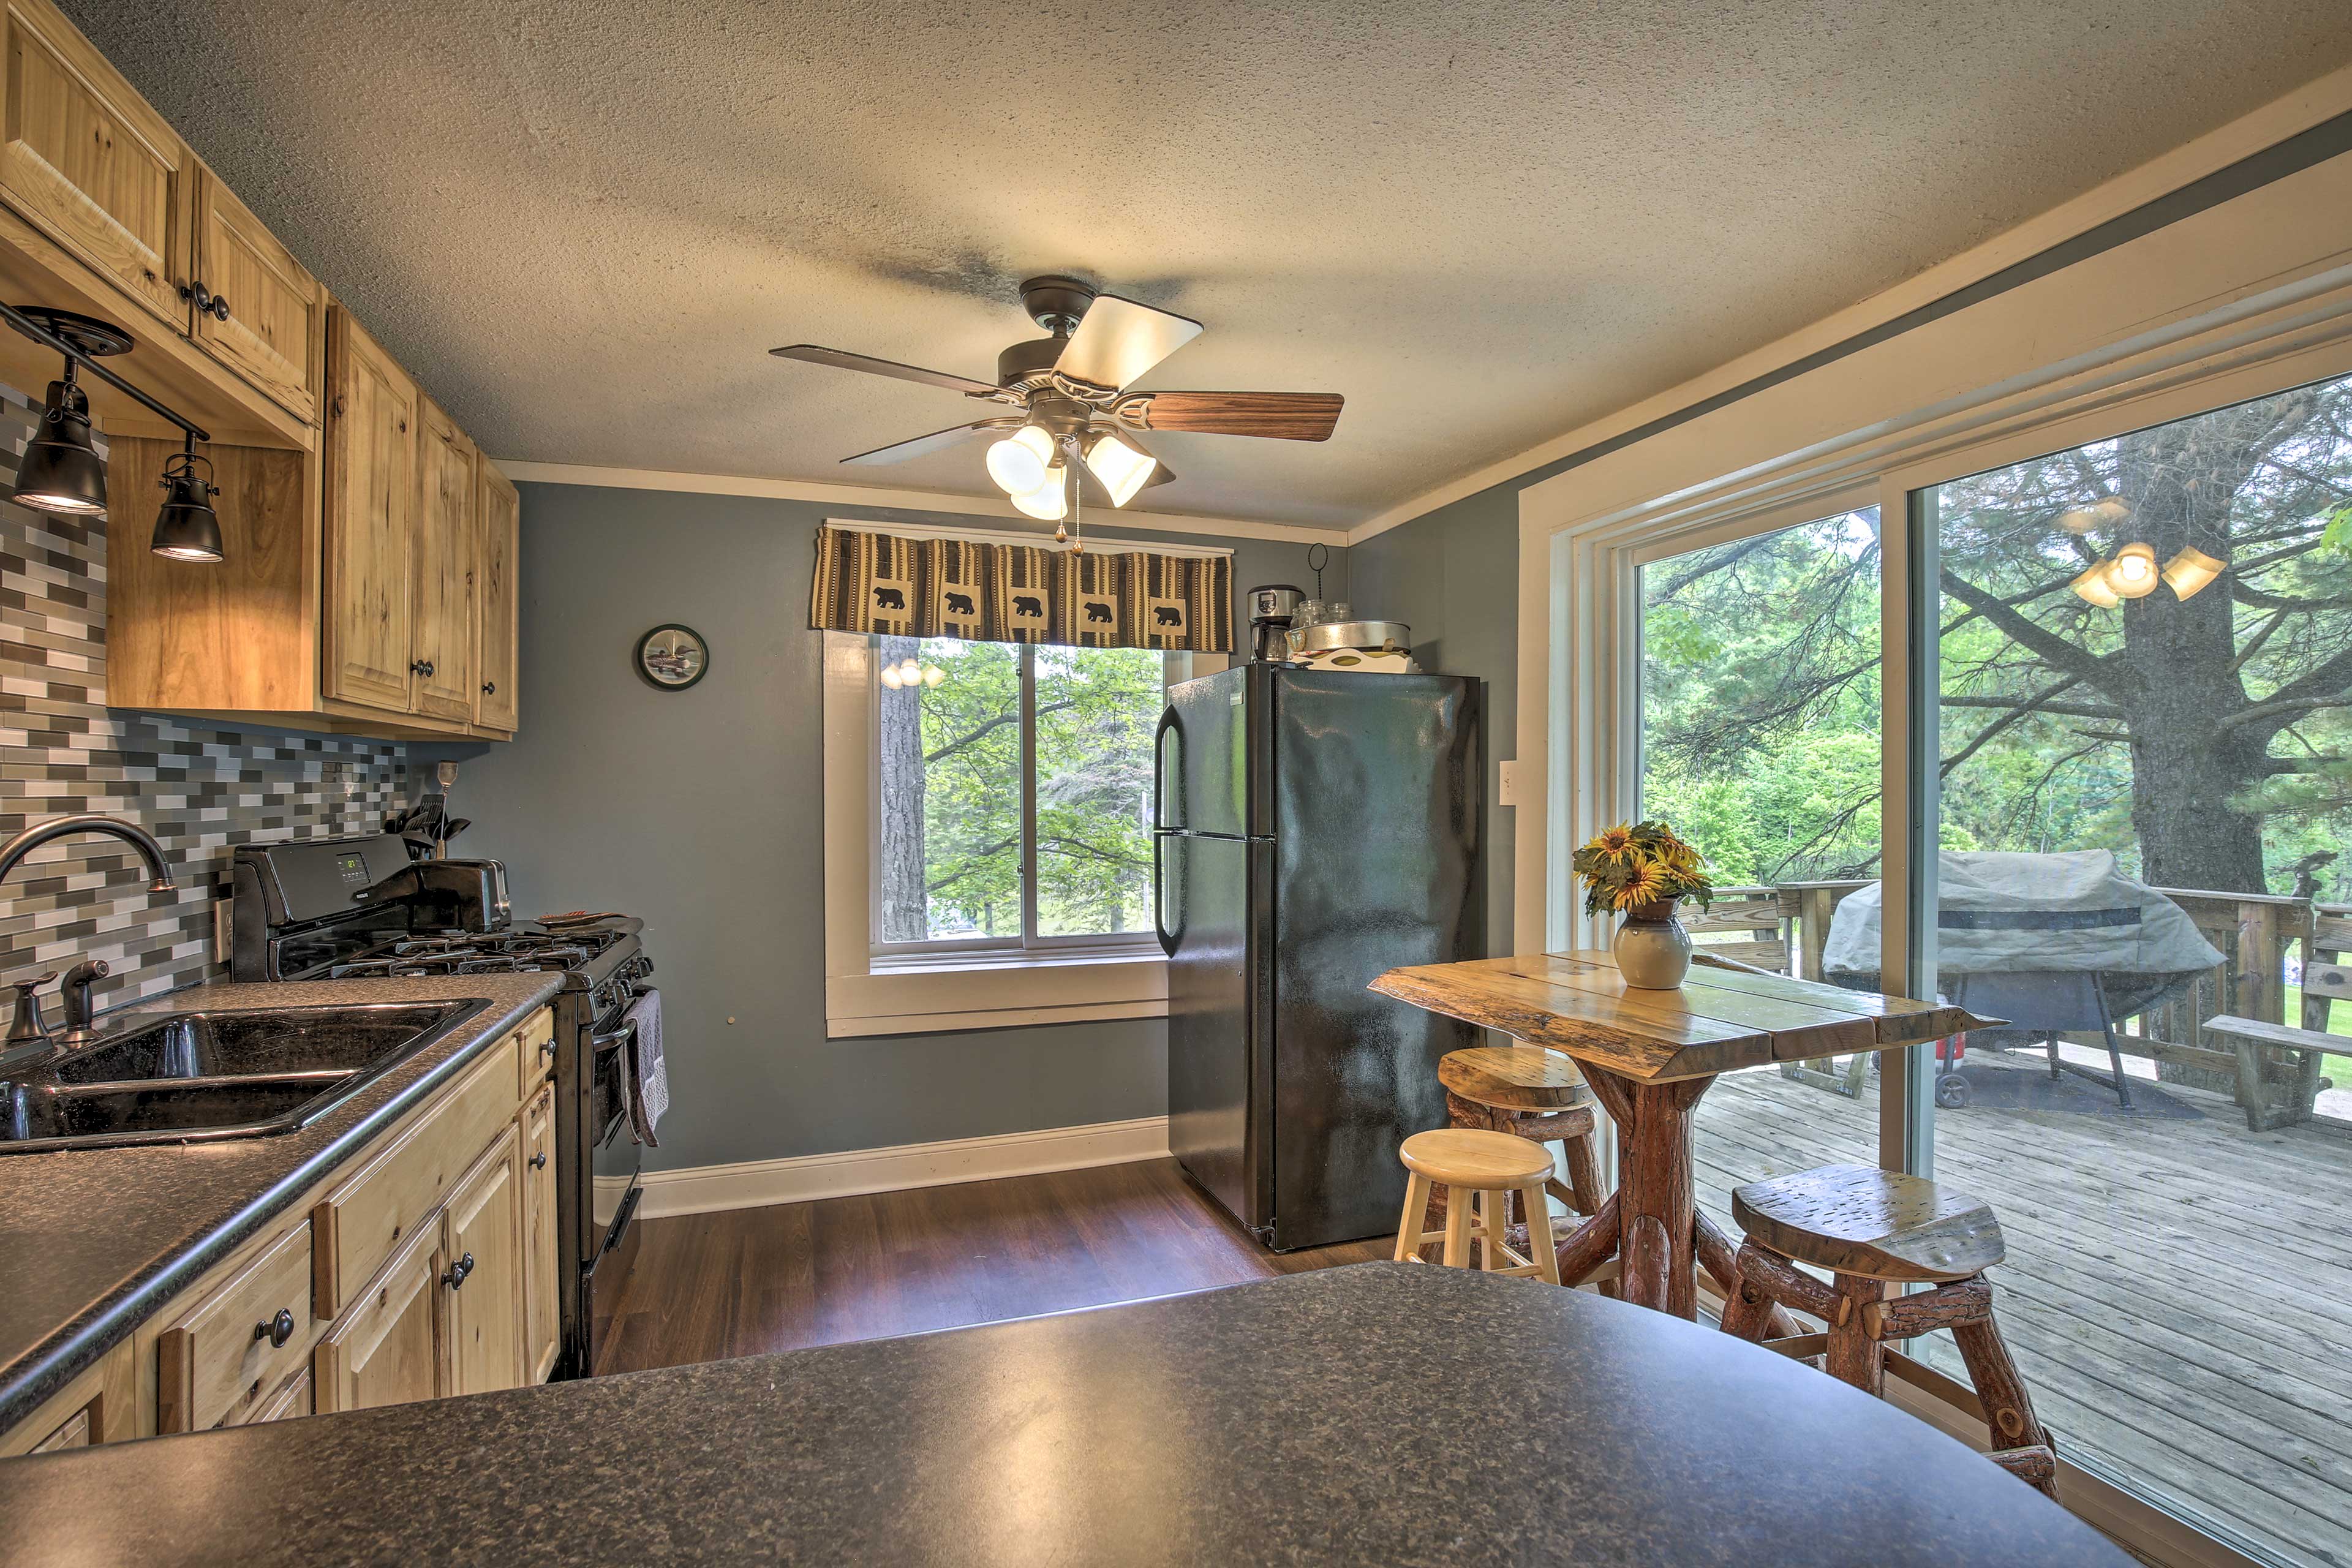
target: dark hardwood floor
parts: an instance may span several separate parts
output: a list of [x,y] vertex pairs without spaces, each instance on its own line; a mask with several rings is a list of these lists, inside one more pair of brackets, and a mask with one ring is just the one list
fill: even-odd
[[615,1322],[597,1370],[624,1372],[949,1328],[1160,1296],[1391,1256],[1392,1237],[1286,1254],[1266,1252],[1189,1183],[1171,1158],[1068,1172],[646,1221],[634,1268],[615,1303]]

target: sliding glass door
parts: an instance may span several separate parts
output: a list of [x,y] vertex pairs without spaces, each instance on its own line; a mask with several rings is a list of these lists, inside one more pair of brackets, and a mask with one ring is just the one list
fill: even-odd
[[[2237,404],[1937,484],[1912,496],[1922,553],[1936,574],[1932,723],[1938,753],[1934,973],[1944,993],[2011,1026],[1972,1033],[1937,1074],[1931,1117],[1936,1180],[1989,1199],[2008,1234],[2009,1258],[1995,1275],[2004,1330],[2063,1455],[2262,1554],[2301,1564],[2352,1563],[2352,1454],[2341,1438],[2352,1386],[2352,1037],[2347,970],[2336,964],[2352,936],[2352,380],[2334,380]],[[1920,1353],[1957,1373],[1949,1344],[1926,1342]]]
[[[1854,945],[1856,909],[1840,913],[1850,895],[1874,885],[1880,857],[1880,550],[1875,507],[1751,531],[1640,564],[1637,817],[1665,817],[1711,858],[1720,890],[1707,912],[1685,911],[1697,942],[1714,952],[1782,973],[1822,979],[1832,958]],[[1877,1055],[1830,1061],[1755,1068],[1726,1076],[1700,1104],[1694,1134],[1700,1204],[1732,1235],[1727,1194],[1738,1184],[1834,1161],[1878,1161]]]

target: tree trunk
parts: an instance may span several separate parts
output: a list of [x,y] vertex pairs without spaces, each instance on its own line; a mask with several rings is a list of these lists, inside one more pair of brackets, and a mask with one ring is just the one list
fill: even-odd
[[[920,716],[921,686],[882,688],[878,695],[879,761],[877,785],[881,936],[884,941],[920,941],[929,937],[925,860],[925,773]],[[878,639],[878,668],[920,654],[918,638],[885,637]]]

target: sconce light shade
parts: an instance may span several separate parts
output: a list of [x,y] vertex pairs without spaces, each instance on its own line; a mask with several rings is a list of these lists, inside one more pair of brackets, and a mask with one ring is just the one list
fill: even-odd
[[2141,598],[2153,592],[2161,579],[2152,546],[2143,542],[2136,542],[2123,547],[2106,565],[2106,581],[2115,593],[2124,598]]
[[1068,500],[1066,488],[1067,468],[1057,461],[1045,468],[1046,477],[1042,484],[1026,492],[1011,496],[1012,504],[1025,515],[1046,521],[1059,521],[1068,514]]
[[17,503],[36,510],[72,515],[102,516],[107,510],[106,466],[92,442],[87,395],[70,380],[51,382],[40,423],[20,458],[15,498]]
[[1088,469],[1104,485],[1115,507],[1124,507],[1140,490],[1158,467],[1157,460],[1113,433],[1103,433],[1085,448],[1084,460]]
[[190,454],[173,459],[161,482],[168,494],[159,514],[151,542],[151,552],[175,560],[217,563],[225,557],[218,519],[209,499],[218,489],[194,472]]
[[2213,582],[2226,567],[2226,563],[2192,548],[2183,548],[2164,566],[2161,575],[2163,581],[2171,587],[2179,600],[2186,600]]
[[2121,603],[2120,597],[2108,582],[2109,562],[2102,560],[2095,563],[2073,579],[2070,585],[2078,595],[2093,605],[2103,608],[2115,608]]

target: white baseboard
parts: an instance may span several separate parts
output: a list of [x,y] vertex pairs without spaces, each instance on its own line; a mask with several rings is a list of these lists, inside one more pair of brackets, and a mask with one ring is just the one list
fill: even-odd
[[814,1155],[643,1173],[642,1215],[662,1217],[1069,1170],[1166,1156],[1169,1152],[1167,1118],[1152,1118]]

